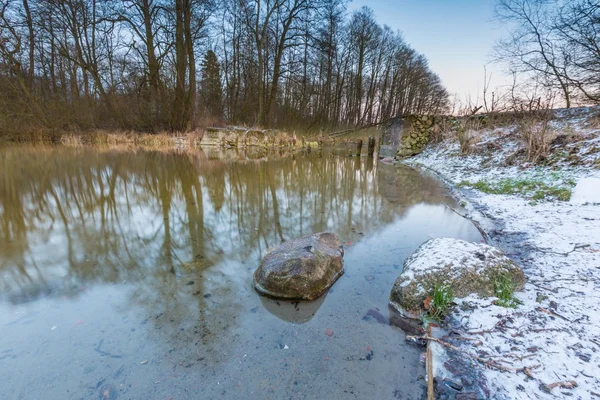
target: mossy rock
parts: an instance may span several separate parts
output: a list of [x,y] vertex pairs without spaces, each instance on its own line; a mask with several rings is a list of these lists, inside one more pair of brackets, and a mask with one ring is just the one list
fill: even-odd
[[495,283],[500,276],[509,276],[516,291],[522,290],[526,280],[525,276],[521,268],[504,254],[501,250],[485,244],[472,243],[456,239],[444,238],[436,238],[428,241],[422,245],[405,261],[402,273],[395,282],[390,295],[390,304],[397,309],[417,317],[424,311],[423,302],[434,290],[435,286],[449,285],[455,297],[460,298],[473,294],[483,297],[490,297],[495,295]]
[[267,254],[254,274],[254,286],[258,292],[269,297],[292,300],[313,300],[321,296],[326,290],[330,288],[343,273],[343,248],[339,239],[334,233],[325,232],[315,234],[286,242]]

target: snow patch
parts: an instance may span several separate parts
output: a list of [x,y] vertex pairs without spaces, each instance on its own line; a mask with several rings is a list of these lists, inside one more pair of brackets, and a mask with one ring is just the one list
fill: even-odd
[[570,200],[571,204],[583,204],[587,203],[596,204],[600,204],[600,178],[582,178],[577,184],[573,192]]

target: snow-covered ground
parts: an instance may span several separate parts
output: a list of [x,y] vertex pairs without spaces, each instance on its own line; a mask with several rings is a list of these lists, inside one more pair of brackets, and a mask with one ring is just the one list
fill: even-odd
[[[457,188],[457,196],[462,199],[469,216],[489,233],[491,244],[499,247],[522,266],[528,279],[523,292],[515,294],[522,303],[514,310],[493,305],[493,299],[459,298],[452,319],[456,325],[451,328],[470,340],[461,340],[461,349],[490,362],[484,371],[490,396],[494,398],[525,399],[553,398],[600,399],[600,180],[600,128],[598,107],[558,111],[552,125],[556,134],[567,134],[564,140],[556,140],[546,166],[535,166],[518,157],[510,157],[523,147],[515,125],[478,132],[480,138],[471,155],[462,156],[457,140],[448,139],[405,162],[433,171]],[[501,184],[516,188],[513,195],[485,193],[475,188],[497,188]],[[572,201],[558,200],[553,189],[575,190],[571,197]],[[513,185],[518,181],[545,185],[540,193],[526,185]]]

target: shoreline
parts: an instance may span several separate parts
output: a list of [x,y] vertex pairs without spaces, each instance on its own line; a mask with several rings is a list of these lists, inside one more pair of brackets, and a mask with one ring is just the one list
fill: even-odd
[[[558,396],[572,396],[576,398],[600,398],[600,382],[595,371],[600,365],[600,238],[600,204],[581,204],[553,199],[532,200],[530,193],[512,194],[487,193],[464,184],[464,181],[492,183],[501,179],[523,179],[534,174],[551,186],[570,185],[572,181],[590,177],[600,177],[597,167],[598,153],[592,151],[599,141],[598,131],[583,133],[588,134],[582,154],[593,154],[584,164],[575,167],[564,164],[549,166],[507,166],[499,163],[520,145],[508,128],[503,132],[483,131],[482,144],[494,144],[495,154],[482,153],[457,156],[457,144],[450,139],[428,147],[424,152],[400,163],[431,174],[442,181],[467,212],[463,216],[478,225],[489,235],[486,242],[502,250],[522,267],[528,279],[523,291],[515,294],[522,304],[513,309],[493,305],[494,298],[480,299],[473,296],[455,300],[457,305],[446,322],[446,327],[453,335],[446,335],[447,342],[457,347],[458,352],[428,340],[433,354],[433,368],[438,388],[445,388],[442,398],[457,399],[466,394],[460,381],[461,374],[467,374],[486,397],[502,399],[554,398]],[[448,360],[461,365],[454,371],[450,371]],[[484,367],[475,357],[491,361]],[[559,176],[558,182],[551,182],[554,175]]]

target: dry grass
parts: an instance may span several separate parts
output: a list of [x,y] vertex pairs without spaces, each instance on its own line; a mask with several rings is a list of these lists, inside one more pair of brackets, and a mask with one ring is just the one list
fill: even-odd
[[474,130],[458,130],[458,137],[460,145],[461,154],[470,154],[473,150],[474,145],[479,141],[479,137],[476,135]]
[[198,147],[204,136],[204,131],[202,130],[196,130],[196,131],[188,133],[186,136],[186,145],[191,148]]
[[539,112],[525,117],[519,121],[519,127],[518,132],[526,147],[528,162],[537,163],[546,159],[550,152],[550,146],[556,135],[550,124],[552,116],[551,112]]
[[586,127],[590,128],[591,129],[600,129],[600,115],[598,114],[596,114],[589,117],[586,122]]
[[28,130],[30,131],[2,135],[3,140],[8,142],[27,143],[60,144],[69,146],[102,145],[112,146],[129,145],[148,147],[173,147],[182,143],[190,147],[194,147],[198,145],[203,136],[203,131],[196,131],[176,136],[170,133],[163,132],[154,134],[139,133],[132,131],[108,131],[104,130],[84,131],[69,131],[57,132],[41,130]]
[[456,121],[455,127],[460,145],[460,150],[463,155],[471,153],[475,144],[479,141],[479,137],[475,134],[481,127],[477,121],[470,118],[463,118]]

